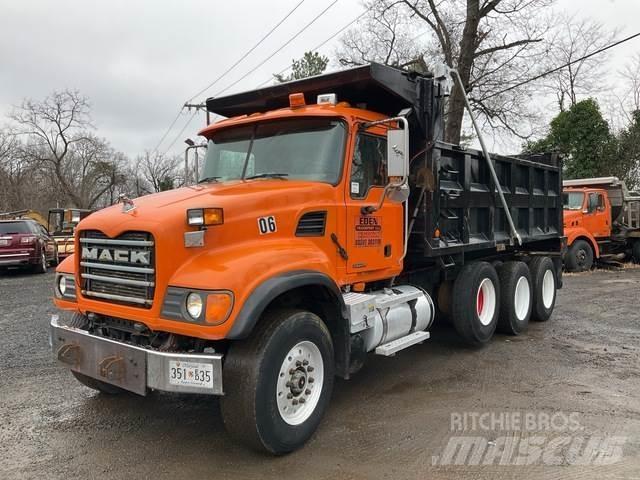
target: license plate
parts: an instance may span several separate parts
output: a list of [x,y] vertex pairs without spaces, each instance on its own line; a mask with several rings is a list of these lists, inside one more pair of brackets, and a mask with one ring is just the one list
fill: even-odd
[[0,246],[5,246],[9,245],[9,240],[4,239],[0,239]]
[[187,386],[213,389],[213,365],[206,363],[175,361],[173,360],[169,362],[169,383],[173,385]]

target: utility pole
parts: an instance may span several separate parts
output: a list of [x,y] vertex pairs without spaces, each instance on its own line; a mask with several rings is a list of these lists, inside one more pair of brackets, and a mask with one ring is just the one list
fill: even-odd
[[185,103],[183,107],[183,108],[187,108],[190,112],[192,108],[200,111],[204,111],[206,114],[206,122],[208,126],[210,123],[210,113],[206,107],[206,103],[196,104],[189,103]]

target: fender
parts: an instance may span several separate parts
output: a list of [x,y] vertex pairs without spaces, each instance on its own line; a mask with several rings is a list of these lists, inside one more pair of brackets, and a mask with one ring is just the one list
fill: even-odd
[[215,290],[221,289],[233,292],[235,300],[230,316],[224,323],[214,326],[188,326],[194,330],[192,336],[215,339],[240,338],[249,332],[268,303],[278,295],[289,289],[307,285],[325,286],[342,302],[339,286],[334,280],[337,276],[334,259],[329,258],[327,251],[332,255],[337,255],[330,239],[322,239],[330,246],[319,249],[316,240],[301,237],[284,241],[280,239],[240,242],[227,248],[204,250],[181,266],[169,279],[168,285],[175,287]]
[[600,252],[598,244],[596,240],[590,232],[583,227],[578,226],[565,229],[565,234],[567,237],[567,244],[570,248],[576,239],[582,238],[586,239],[591,245],[594,250],[594,258],[600,258]]
[[299,270],[283,273],[268,279],[255,288],[245,301],[240,311],[237,315],[234,323],[227,335],[227,339],[242,339],[247,337],[250,333],[266,308],[272,301],[280,295],[290,290],[305,286],[323,286],[328,288],[335,300],[340,306],[343,316],[346,316],[346,308],[339,288],[331,278],[325,274],[314,271]]

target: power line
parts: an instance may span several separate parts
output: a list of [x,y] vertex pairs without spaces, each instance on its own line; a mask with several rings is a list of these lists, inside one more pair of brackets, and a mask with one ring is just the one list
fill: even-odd
[[[339,30],[333,34],[321,43],[315,47],[310,50],[312,51],[316,51],[323,47],[327,43],[362,18],[368,12],[374,7],[367,9]],[[285,68],[279,72],[274,75],[281,75],[290,69],[292,69],[290,65]],[[254,88],[258,88],[268,83],[274,79],[271,77]]]
[[177,134],[169,145],[161,156],[163,157],[169,152],[176,142],[182,135],[186,129],[198,112],[197,108],[189,118],[178,134]]
[[214,85],[229,73],[261,44],[285,21],[300,7],[305,0],[302,0],[291,10],[265,35],[254,45],[246,52],[232,65],[213,81],[189,99],[186,103],[192,102],[194,98],[201,95]]
[[[224,72],[212,82],[203,89],[194,95],[184,103],[189,103],[196,97],[200,95],[210,88],[230,72],[250,54],[261,44],[307,0],[301,0],[273,27],[254,45],[246,52],[232,65]],[[177,122],[184,108],[182,106],[163,135],[157,143],[152,152],[157,153],[158,149]]]
[[587,59],[595,55],[603,52],[640,36],[640,32],[637,33],[601,48],[584,56],[567,63],[548,71],[523,81],[483,98],[482,100],[486,100],[502,94],[526,84],[534,81],[556,72],[564,68],[566,68],[576,63]]
[[163,135],[157,143],[153,150],[151,152],[152,155],[156,153],[157,153],[158,149],[176,123],[181,114],[183,109],[181,108],[177,113],[175,117]]
[[214,95],[216,97],[225,92],[250,75],[263,65],[274,56],[287,46],[308,28],[320,18],[332,7],[340,0],[334,0],[330,5],[317,15],[301,29],[297,33],[265,59],[252,69],[246,73],[236,81]]

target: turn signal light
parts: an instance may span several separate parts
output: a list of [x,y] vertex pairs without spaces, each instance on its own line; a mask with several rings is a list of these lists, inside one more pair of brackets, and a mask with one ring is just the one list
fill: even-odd
[[187,210],[187,223],[191,226],[206,226],[219,225],[224,223],[223,210],[222,208],[201,208],[197,209],[191,209]]
[[230,314],[233,306],[233,297],[231,293],[227,292],[211,292],[207,297],[205,320],[207,324],[214,325],[218,325],[226,321]]
[[291,108],[296,108],[303,107],[306,105],[305,98],[303,93],[293,93],[289,95],[289,103]]

